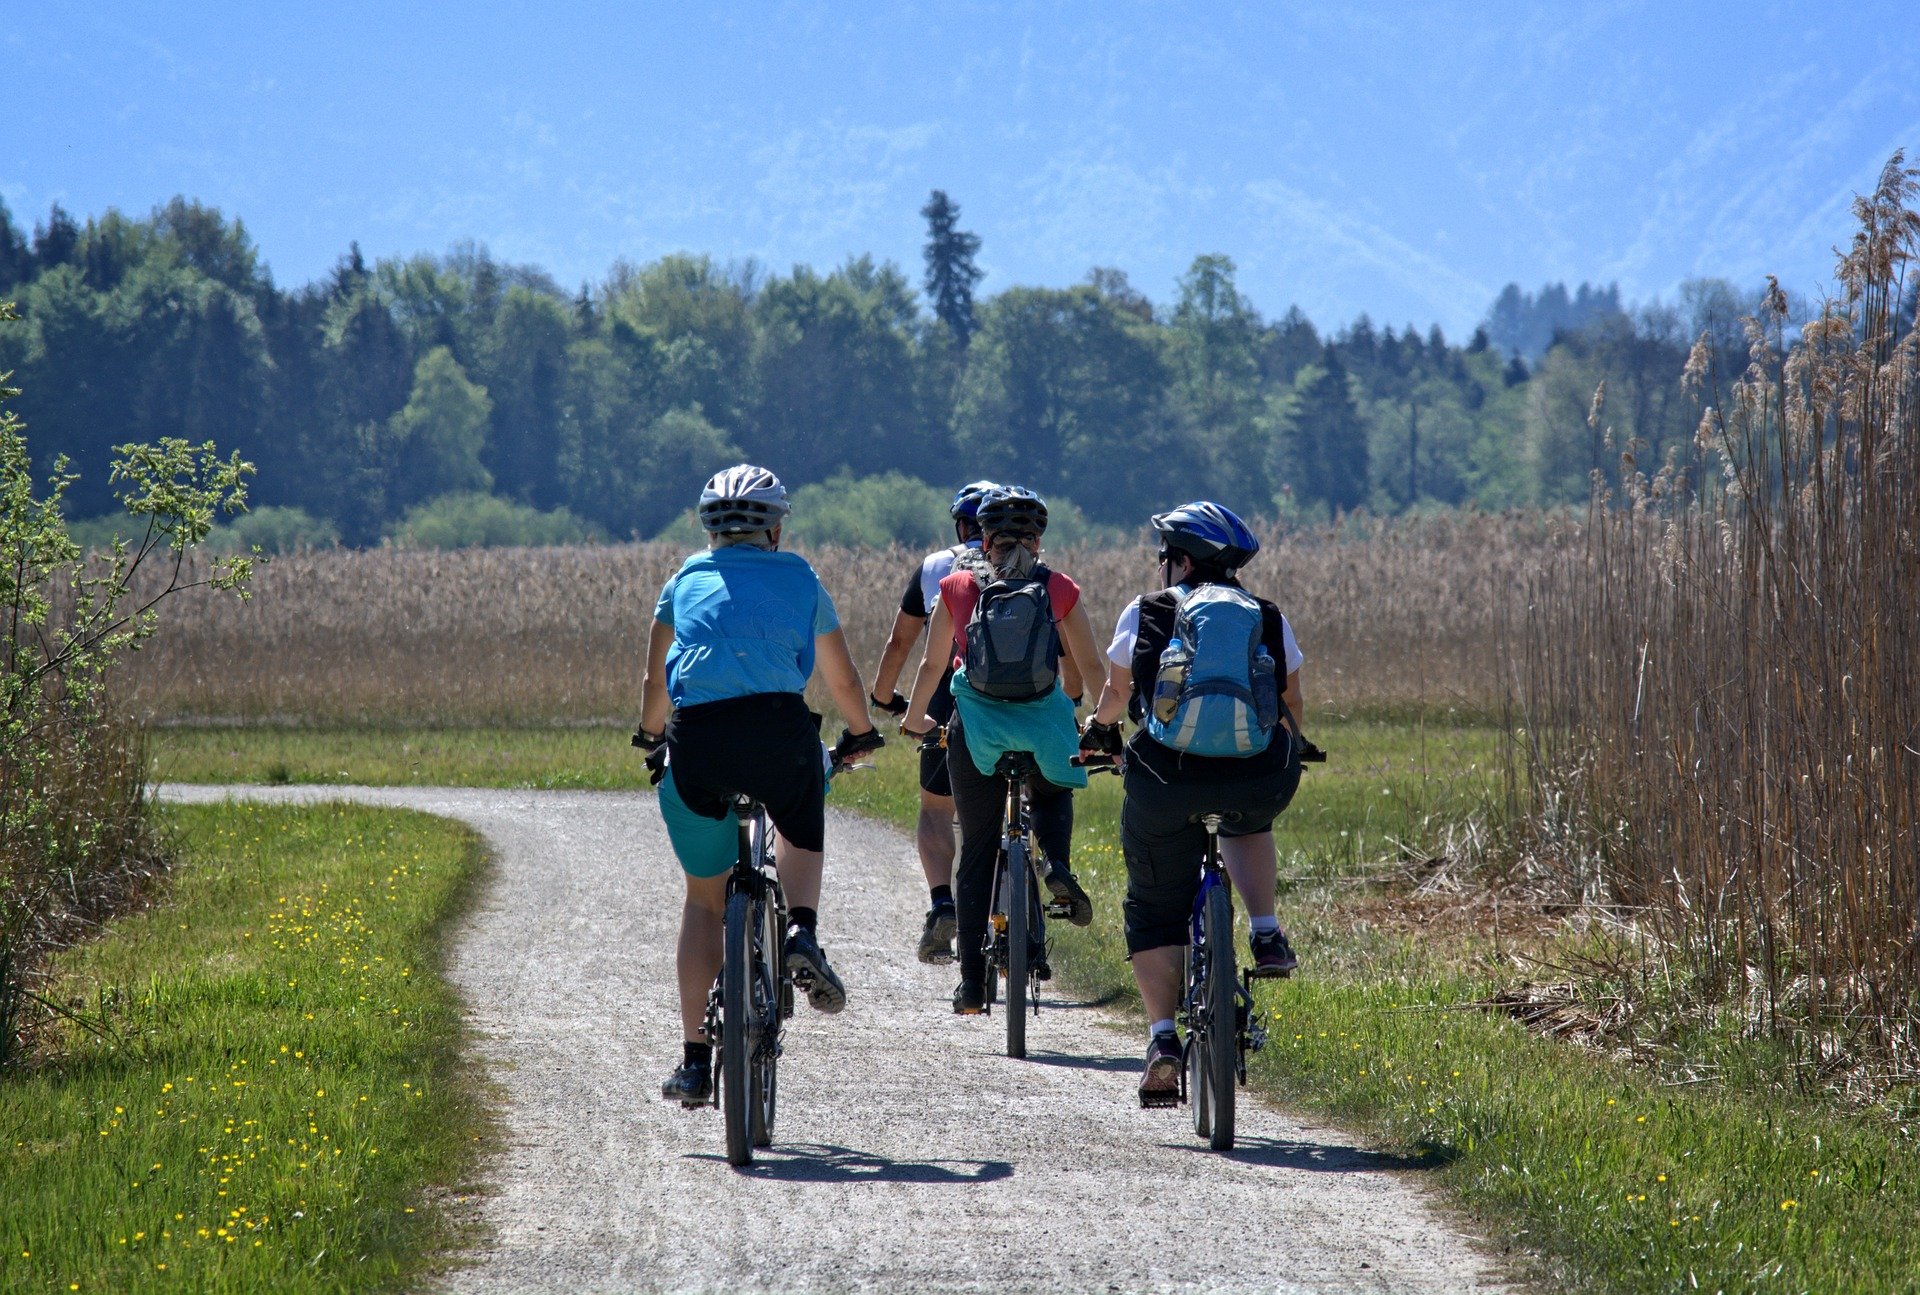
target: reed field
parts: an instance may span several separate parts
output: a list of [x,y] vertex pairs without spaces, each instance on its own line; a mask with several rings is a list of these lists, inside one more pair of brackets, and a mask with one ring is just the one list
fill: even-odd
[[[1751,362],[1742,374],[1716,374],[1703,344],[1685,376],[1704,406],[1692,459],[1629,470],[1624,499],[1597,497],[1579,541],[1558,547],[1533,578],[1521,676],[1527,739],[1516,754],[1536,859],[1548,880],[1610,906],[1639,943],[1628,997],[1693,1015],[1692,1029],[1774,1044],[1792,1081],[1881,1093],[1920,1081],[1920,422],[1920,334],[1902,314],[1920,248],[1916,172],[1894,157],[1875,192],[1855,203],[1861,230],[1840,261],[1836,297],[1795,337],[1776,287],[1761,317],[1747,322]],[[1593,424],[1605,428],[1605,400],[1596,400]]]
[[[647,629],[657,593],[687,552],[670,544],[527,549],[315,551],[278,557],[260,569],[246,604],[207,598],[181,605],[130,666],[133,702],[142,714],[163,721],[425,724],[537,724],[626,721],[636,714]],[[1286,611],[1309,658],[1310,704],[1388,712],[1432,704],[1486,712],[1497,706],[1503,685],[1495,641],[1500,599],[1536,564],[1546,525],[1536,517],[1466,515],[1341,532],[1299,532],[1275,536],[1248,572],[1248,583]],[[806,552],[833,596],[862,670],[874,668],[919,553],[898,549],[827,548]],[[1139,548],[1066,549],[1047,558],[1083,584],[1098,634],[1105,634],[1129,598],[1155,586],[1151,550]]]

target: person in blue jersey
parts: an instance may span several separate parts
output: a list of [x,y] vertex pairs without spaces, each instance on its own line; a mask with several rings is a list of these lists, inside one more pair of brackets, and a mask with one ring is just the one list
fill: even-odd
[[[941,581],[964,562],[984,563],[977,514],[981,501],[996,485],[982,480],[962,487],[951,501],[950,513],[955,529],[955,544],[927,553],[911,574],[873,681],[870,702],[874,709],[902,720],[907,715],[909,701],[896,690],[898,681],[938,602]],[[954,829],[955,807],[945,748],[929,744],[920,753],[920,803],[915,842],[931,898],[916,952],[920,961],[932,964],[951,963],[957,918],[952,886],[955,852]],[[948,668],[938,684],[927,714],[943,726],[954,712],[951,688],[952,669]]]
[[[1291,802],[1301,778],[1302,655],[1290,624],[1273,603],[1243,590],[1236,573],[1259,552],[1259,540],[1236,514],[1212,501],[1196,501],[1150,519],[1160,542],[1160,591],[1134,599],[1121,614],[1109,649],[1106,688],[1080,739],[1083,756],[1112,758],[1122,752],[1120,724],[1129,715],[1141,727],[1127,745],[1121,841],[1129,880],[1122,911],[1128,952],[1151,1032],[1139,1090],[1143,1105],[1157,1104],[1178,1091],[1182,1052],[1174,1021],[1181,993],[1190,919],[1208,846],[1198,814],[1228,811],[1238,816],[1220,831],[1221,859],[1250,915],[1252,976],[1287,977],[1298,961],[1276,914],[1276,856],[1272,822]],[[1200,755],[1156,740],[1150,713],[1164,654],[1176,639],[1183,604],[1210,587],[1237,591],[1258,650],[1269,657],[1278,696],[1277,723],[1242,755]]]
[[786,966],[811,977],[810,1003],[821,1012],[839,1012],[847,996],[816,938],[823,857],[827,757],[802,693],[817,670],[847,724],[830,758],[840,762],[884,744],[865,712],[865,689],[848,649],[832,600],[805,559],[778,549],[788,505],[786,491],[772,471],[743,463],[713,476],[703,491],[697,514],[709,538],[709,549],[688,558],[660,592],[651,629],[637,744],[652,752],[664,745],[669,759],[657,798],[687,884],[676,959],[685,1054],[663,1087],[663,1097],[689,1105],[708,1101],[712,1092],[712,1048],[703,1031],[709,989],[721,968],[726,876],[738,855],[732,798],[743,793],[763,803],[776,831],[776,865],[791,915],[784,951]]

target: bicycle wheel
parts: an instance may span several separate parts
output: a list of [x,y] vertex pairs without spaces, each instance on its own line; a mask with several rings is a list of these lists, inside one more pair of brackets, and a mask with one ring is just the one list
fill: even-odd
[[1026,1017],[1028,1013],[1031,963],[1028,939],[1031,884],[1024,840],[1017,837],[1011,841],[1003,857],[1005,869],[1000,883],[1007,919],[1006,965],[1007,969],[1007,1001],[1006,1006],[1007,1056],[1018,1059],[1026,1056]]
[[1227,887],[1223,883],[1212,888],[1202,920],[1207,952],[1207,973],[1204,994],[1206,1022],[1205,1065],[1211,1121],[1210,1146],[1216,1150],[1232,1149],[1235,1133],[1236,1030],[1236,984],[1231,901]]
[[764,897],[755,904],[757,937],[752,966],[754,997],[749,1045],[752,1049],[751,1138],[753,1147],[770,1147],[777,1099],[777,1064],[780,1050],[781,1018],[781,980],[784,974],[780,957],[783,941],[778,909],[769,897]]
[[751,899],[745,891],[737,890],[729,896],[725,912],[722,982],[721,1092],[728,1162],[737,1167],[752,1162],[752,1048],[749,1021],[751,1009]]

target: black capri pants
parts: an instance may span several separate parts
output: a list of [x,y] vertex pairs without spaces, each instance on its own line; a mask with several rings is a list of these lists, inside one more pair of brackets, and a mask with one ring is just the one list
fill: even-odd
[[1249,836],[1270,830],[1275,817],[1292,801],[1302,773],[1290,738],[1282,729],[1267,753],[1241,760],[1186,757],[1138,734],[1129,748],[1122,815],[1122,843],[1129,881],[1122,912],[1129,955],[1156,948],[1188,944],[1191,914],[1206,853],[1206,830],[1194,817],[1205,812],[1238,813],[1238,821],[1221,826],[1221,837]]

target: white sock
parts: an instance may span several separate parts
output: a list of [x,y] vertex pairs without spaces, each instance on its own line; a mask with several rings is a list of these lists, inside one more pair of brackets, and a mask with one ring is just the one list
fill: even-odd
[[1277,932],[1280,928],[1280,924],[1276,916],[1252,916],[1249,920],[1251,931],[1257,934],[1261,934]]
[[1172,1034],[1176,1032],[1175,1022],[1172,1018],[1160,1019],[1151,1024],[1149,1033],[1150,1041],[1154,1036],[1162,1034]]

